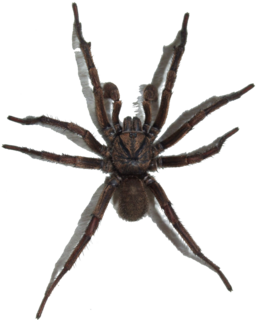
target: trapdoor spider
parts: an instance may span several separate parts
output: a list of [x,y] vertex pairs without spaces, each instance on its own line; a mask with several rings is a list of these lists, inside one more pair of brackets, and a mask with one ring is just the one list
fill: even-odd
[[[160,103],[155,119],[152,119],[152,105],[158,102],[158,89],[153,77],[152,82],[144,88],[143,96],[144,100],[142,104],[145,115],[144,123],[137,117],[126,117],[121,125],[119,115],[121,107],[121,103],[117,86],[112,83],[105,83],[102,87],[91,53],[91,43],[84,40],[79,20],[77,4],[73,3],[74,17],[74,30],[84,59],[86,63],[93,90],[97,120],[102,134],[107,142],[107,146],[100,144],[90,132],[75,124],[56,120],[45,116],[20,119],[12,116],[8,116],[9,120],[25,125],[42,124],[55,128],[63,129],[80,136],[92,151],[102,158],[89,158],[77,156],[61,155],[9,145],[3,145],[4,148],[21,152],[40,159],[86,169],[97,169],[111,174],[105,183],[103,190],[93,211],[91,212],[82,234],[75,247],[65,261],[57,274],[53,275],[44,296],[36,317],[40,318],[47,300],[55,287],[64,275],[71,269],[75,262],[94,234],[116,189],[119,195],[119,215],[124,219],[130,221],[136,221],[140,219],[148,212],[148,199],[147,192],[151,192],[157,200],[171,224],[195,255],[199,257],[213,269],[218,274],[228,290],[232,291],[231,285],[218,266],[206,257],[179,220],[167,196],[161,186],[153,177],[149,175],[147,171],[155,171],[159,168],[179,167],[197,163],[219,152],[225,140],[237,132],[239,128],[235,128],[224,135],[200,152],[196,151],[189,154],[177,156],[159,156],[160,153],[174,145],[190,131],[209,114],[233,100],[237,99],[254,87],[253,83],[239,91],[221,97],[203,109],[199,110],[173,133],[157,142],[155,140],[164,124],[168,113],[169,104],[179,65],[184,51],[187,38],[187,26],[189,14],[185,14],[177,43],[173,48],[173,54],[168,67],[164,88],[161,94]],[[113,100],[112,120],[108,118],[103,98]]]

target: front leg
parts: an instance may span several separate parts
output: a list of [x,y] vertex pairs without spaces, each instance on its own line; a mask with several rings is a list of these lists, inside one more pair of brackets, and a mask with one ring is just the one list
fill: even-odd
[[78,9],[76,3],[72,4],[74,15],[75,20],[74,25],[78,39],[80,44],[80,48],[83,54],[89,73],[89,74],[94,90],[93,90],[95,98],[96,110],[97,117],[99,124],[102,129],[104,134],[109,140],[113,140],[115,135],[115,131],[110,124],[105,110],[104,101],[103,90],[100,84],[99,76],[92,57],[91,50],[91,43],[84,40],[82,33],[82,29],[81,24],[79,20]]
[[143,179],[145,183],[154,195],[156,198],[168,219],[192,251],[193,253],[199,257],[215,270],[216,273],[218,274],[228,290],[232,292],[232,288],[226,277],[224,275],[220,270],[220,268],[216,265],[213,262],[203,255],[200,248],[196,243],[188,232],[182,224],[179,219],[171,205],[171,203],[167,197],[164,191],[158,182],[151,176],[147,176]]
[[38,319],[41,317],[43,310],[48,299],[54,289],[61,279],[72,267],[88,243],[91,239],[98,227],[99,223],[102,218],[112,196],[116,188],[119,184],[122,179],[116,176],[112,176],[107,183],[105,187],[91,216],[92,217],[81,239],[66,262],[62,270],[55,279],[51,280],[46,290],[45,294],[38,311],[36,317]]
[[193,129],[193,127],[203,120],[207,116],[230,102],[240,98],[240,97],[246,93],[254,87],[254,84],[251,84],[240,90],[224,96],[218,101],[216,103],[212,103],[210,106],[205,109],[199,111],[188,121],[184,123],[181,127],[168,137],[162,141],[154,145],[155,152],[155,156],[156,155],[162,152],[166,149],[172,146],[178,142],[181,139],[189,132]]
[[176,78],[179,65],[184,52],[187,39],[187,26],[189,15],[187,12],[184,16],[180,35],[181,37],[181,41],[179,45],[175,48],[173,57],[169,72],[168,72],[166,80],[164,89],[162,93],[161,101],[158,113],[153,125],[150,130],[150,133],[155,137],[157,136],[164,124],[168,113],[170,100],[172,95],[172,91]]

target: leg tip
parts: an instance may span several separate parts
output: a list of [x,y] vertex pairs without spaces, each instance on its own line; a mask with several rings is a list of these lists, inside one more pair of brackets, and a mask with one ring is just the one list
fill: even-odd
[[246,93],[252,89],[253,89],[255,85],[253,84],[251,84],[245,87],[245,88],[241,90],[241,94],[245,94]]

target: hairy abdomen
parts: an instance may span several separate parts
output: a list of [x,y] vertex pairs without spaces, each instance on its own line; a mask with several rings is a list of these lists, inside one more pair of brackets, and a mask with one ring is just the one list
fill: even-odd
[[143,183],[140,179],[132,178],[128,179],[122,181],[119,186],[117,191],[119,196],[118,213],[120,217],[128,221],[136,221],[140,219],[144,216],[148,209],[148,200]]

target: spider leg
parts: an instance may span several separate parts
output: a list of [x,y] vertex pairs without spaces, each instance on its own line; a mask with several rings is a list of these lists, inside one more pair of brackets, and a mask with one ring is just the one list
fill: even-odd
[[92,217],[81,239],[68,259],[65,264],[62,270],[59,274],[54,281],[50,282],[46,290],[45,295],[38,310],[36,317],[38,320],[41,316],[44,308],[47,301],[53,290],[59,282],[64,275],[70,270],[94,234],[98,227],[99,223],[102,218],[110,200],[116,188],[120,182],[120,178],[116,176],[112,176],[107,183],[92,214]]
[[38,117],[29,117],[21,119],[12,116],[8,116],[8,119],[15,122],[25,125],[30,125],[39,123],[53,127],[61,128],[62,129],[67,130],[80,136],[81,136],[90,149],[99,155],[108,157],[109,155],[109,151],[107,147],[98,142],[92,134],[87,130],[73,123],[70,123],[61,121],[47,117],[43,115],[44,116]]
[[150,133],[155,137],[157,136],[165,122],[168,112],[170,100],[172,94],[172,90],[175,82],[178,68],[183,54],[185,50],[185,46],[187,38],[187,26],[189,15],[187,12],[184,16],[182,25],[181,34],[181,41],[178,47],[175,48],[174,53],[173,59],[168,73],[164,89],[162,93],[161,101],[159,110],[157,116],[153,125],[150,130]]
[[34,158],[41,159],[39,160],[44,160],[61,164],[85,169],[101,169],[105,172],[111,172],[113,171],[111,162],[108,160],[102,160],[102,159],[82,157],[78,156],[60,155],[43,151],[38,151],[31,149],[20,147],[9,145],[3,145],[3,148],[7,149],[21,152],[29,155]]
[[206,257],[204,255],[201,251],[200,247],[198,246],[179,220],[179,219],[171,205],[171,203],[167,197],[164,191],[158,182],[151,176],[147,176],[143,179],[145,183],[154,195],[156,198],[168,219],[192,251],[193,253],[199,257],[215,270],[216,273],[218,274],[228,290],[232,292],[232,288],[230,284],[227,279],[221,271],[219,267]]
[[119,114],[121,109],[122,103],[119,99],[120,99],[120,96],[119,91],[116,85],[110,82],[106,83],[105,82],[103,89],[104,94],[104,98],[109,98],[113,100],[114,102],[113,106],[112,121],[116,132],[121,132],[122,129],[121,126],[119,119]]
[[157,161],[156,165],[161,168],[170,167],[179,167],[188,165],[200,162],[205,159],[209,158],[215,154],[219,153],[225,141],[239,130],[238,128],[234,128],[234,129],[228,132],[214,141],[213,143],[208,146],[204,147],[185,155],[177,156],[173,156],[159,157],[153,160]]
[[114,101],[112,117],[113,124],[115,128],[116,132],[121,132],[122,130],[121,123],[120,125],[119,115],[121,108],[122,104],[121,101]]
[[166,149],[172,146],[185,136],[188,132],[192,130],[193,127],[201,121],[208,115],[231,101],[238,99],[254,87],[254,84],[251,84],[241,90],[222,97],[219,101],[211,105],[207,108],[198,112],[188,121],[181,126],[178,130],[162,141],[161,142],[154,145],[155,149],[155,154],[159,154],[160,153]]
[[148,131],[150,126],[151,120],[151,109],[150,102],[145,100],[143,102],[143,107],[145,115],[145,119],[144,123],[143,128],[147,133]]
[[103,130],[103,133],[111,140],[113,140],[115,134],[114,130],[110,124],[108,119],[104,105],[103,90],[101,86],[97,69],[95,67],[91,53],[91,43],[85,41],[83,37],[82,32],[81,24],[79,20],[78,9],[76,3],[72,4],[74,15],[75,20],[74,25],[78,39],[80,43],[80,48],[82,52],[86,62],[90,76],[91,82],[94,88],[94,92],[97,118],[100,126]]

